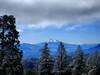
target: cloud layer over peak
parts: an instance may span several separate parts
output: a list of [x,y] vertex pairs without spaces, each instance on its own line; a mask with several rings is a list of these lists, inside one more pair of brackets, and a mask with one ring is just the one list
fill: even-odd
[[[75,1],[71,0],[0,0],[0,15],[5,14],[11,14],[15,15],[15,16],[17,19],[17,23],[19,23],[27,25],[31,25],[35,24],[36,25],[41,25],[42,23],[46,23],[49,25],[53,25],[52,24],[48,24],[48,23],[54,23],[54,25],[62,25],[66,23],[70,24],[71,23],[83,22],[94,21],[100,19],[100,0],[73,0]],[[45,25],[47,26],[46,24]]]

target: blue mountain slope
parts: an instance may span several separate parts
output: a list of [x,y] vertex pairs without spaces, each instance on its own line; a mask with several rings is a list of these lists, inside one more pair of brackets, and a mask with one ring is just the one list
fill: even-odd
[[39,53],[40,47],[41,46],[35,45],[24,43],[25,44],[21,44],[20,47],[20,48],[23,52],[23,58],[29,58],[34,57],[38,57],[40,52]]
[[[43,48],[44,43],[43,41],[43,43],[33,44],[24,43],[20,45],[20,48],[23,52],[23,58],[30,58],[34,57],[35,58],[39,58],[41,50],[42,46]],[[91,53],[92,50],[94,50],[94,48],[100,49],[100,45],[94,44],[85,44],[81,45],[81,46],[85,53]],[[51,55],[56,55],[57,50],[59,43],[58,41],[54,42],[48,42],[48,46],[50,50]],[[64,45],[68,54],[70,54],[74,52],[77,47],[77,45],[73,44],[68,44],[64,43]]]
[[86,53],[92,53],[96,50],[100,51],[100,44],[98,44],[95,46],[85,50]]

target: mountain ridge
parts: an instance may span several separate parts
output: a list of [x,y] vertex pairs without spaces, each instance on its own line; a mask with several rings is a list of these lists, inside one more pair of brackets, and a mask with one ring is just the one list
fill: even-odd
[[[24,43],[20,44],[20,48],[23,52],[23,58],[30,58],[34,57],[35,58],[39,58],[41,52],[41,48],[42,48],[45,42],[41,42],[41,43],[34,44]],[[100,50],[100,44],[82,44],[80,45],[82,49],[85,53],[91,53],[93,50],[98,49]],[[48,46],[50,50],[51,55],[56,55],[57,50],[59,43],[58,41],[53,42],[55,41],[50,42],[52,41],[50,41],[46,43],[48,43]],[[69,54],[74,53],[74,52],[76,49],[78,45],[76,44],[71,44],[65,43],[63,42],[66,50],[68,53]]]

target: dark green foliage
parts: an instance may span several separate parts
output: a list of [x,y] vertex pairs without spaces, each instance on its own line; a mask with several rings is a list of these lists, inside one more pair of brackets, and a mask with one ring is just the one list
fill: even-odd
[[52,61],[51,57],[49,53],[48,43],[45,43],[45,44],[42,50],[41,49],[41,54],[39,66],[39,71],[40,75],[51,75],[52,67]]
[[92,55],[90,55],[87,61],[87,65],[91,67],[90,68],[98,67],[100,64],[100,55],[99,51],[95,50],[93,54],[92,52]]
[[63,75],[67,73],[65,72],[69,73],[67,72],[68,68],[68,57],[66,53],[66,51],[64,47],[64,45],[61,41],[58,47],[58,52],[56,53],[58,53],[56,58],[55,59],[54,67],[53,71],[55,74],[56,75],[62,75],[63,73]]
[[92,75],[95,71],[95,75],[96,75],[100,74],[100,54],[98,50],[95,50],[93,54],[89,56],[88,60],[87,61],[88,71],[89,69],[89,75],[91,73]]
[[19,39],[18,41],[19,34],[16,30],[15,20],[14,16],[10,15],[11,16],[3,15],[5,16],[1,16],[0,19],[0,58],[1,56],[0,61],[1,59],[0,64],[0,70],[2,70],[2,72],[0,72],[1,73],[3,74],[0,74],[1,75],[23,75],[23,68],[21,64],[22,52],[18,47],[19,47]]
[[32,69],[31,70],[27,70],[25,71],[25,75],[38,75],[38,72]]
[[72,65],[73,65],[72,71],[72,75],[80,75],[85,72],[84,68],[85,70],[85,66],[84,55],[83,51],[82,51],[80,46],[78,46],[78,48],[76,50],[75,55],[73,59]]

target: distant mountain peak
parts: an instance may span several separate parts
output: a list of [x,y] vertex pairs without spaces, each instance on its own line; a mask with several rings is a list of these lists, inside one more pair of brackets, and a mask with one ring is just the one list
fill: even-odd
[[48,42],[60,42],[62,41],[51,39],[50,38]]

